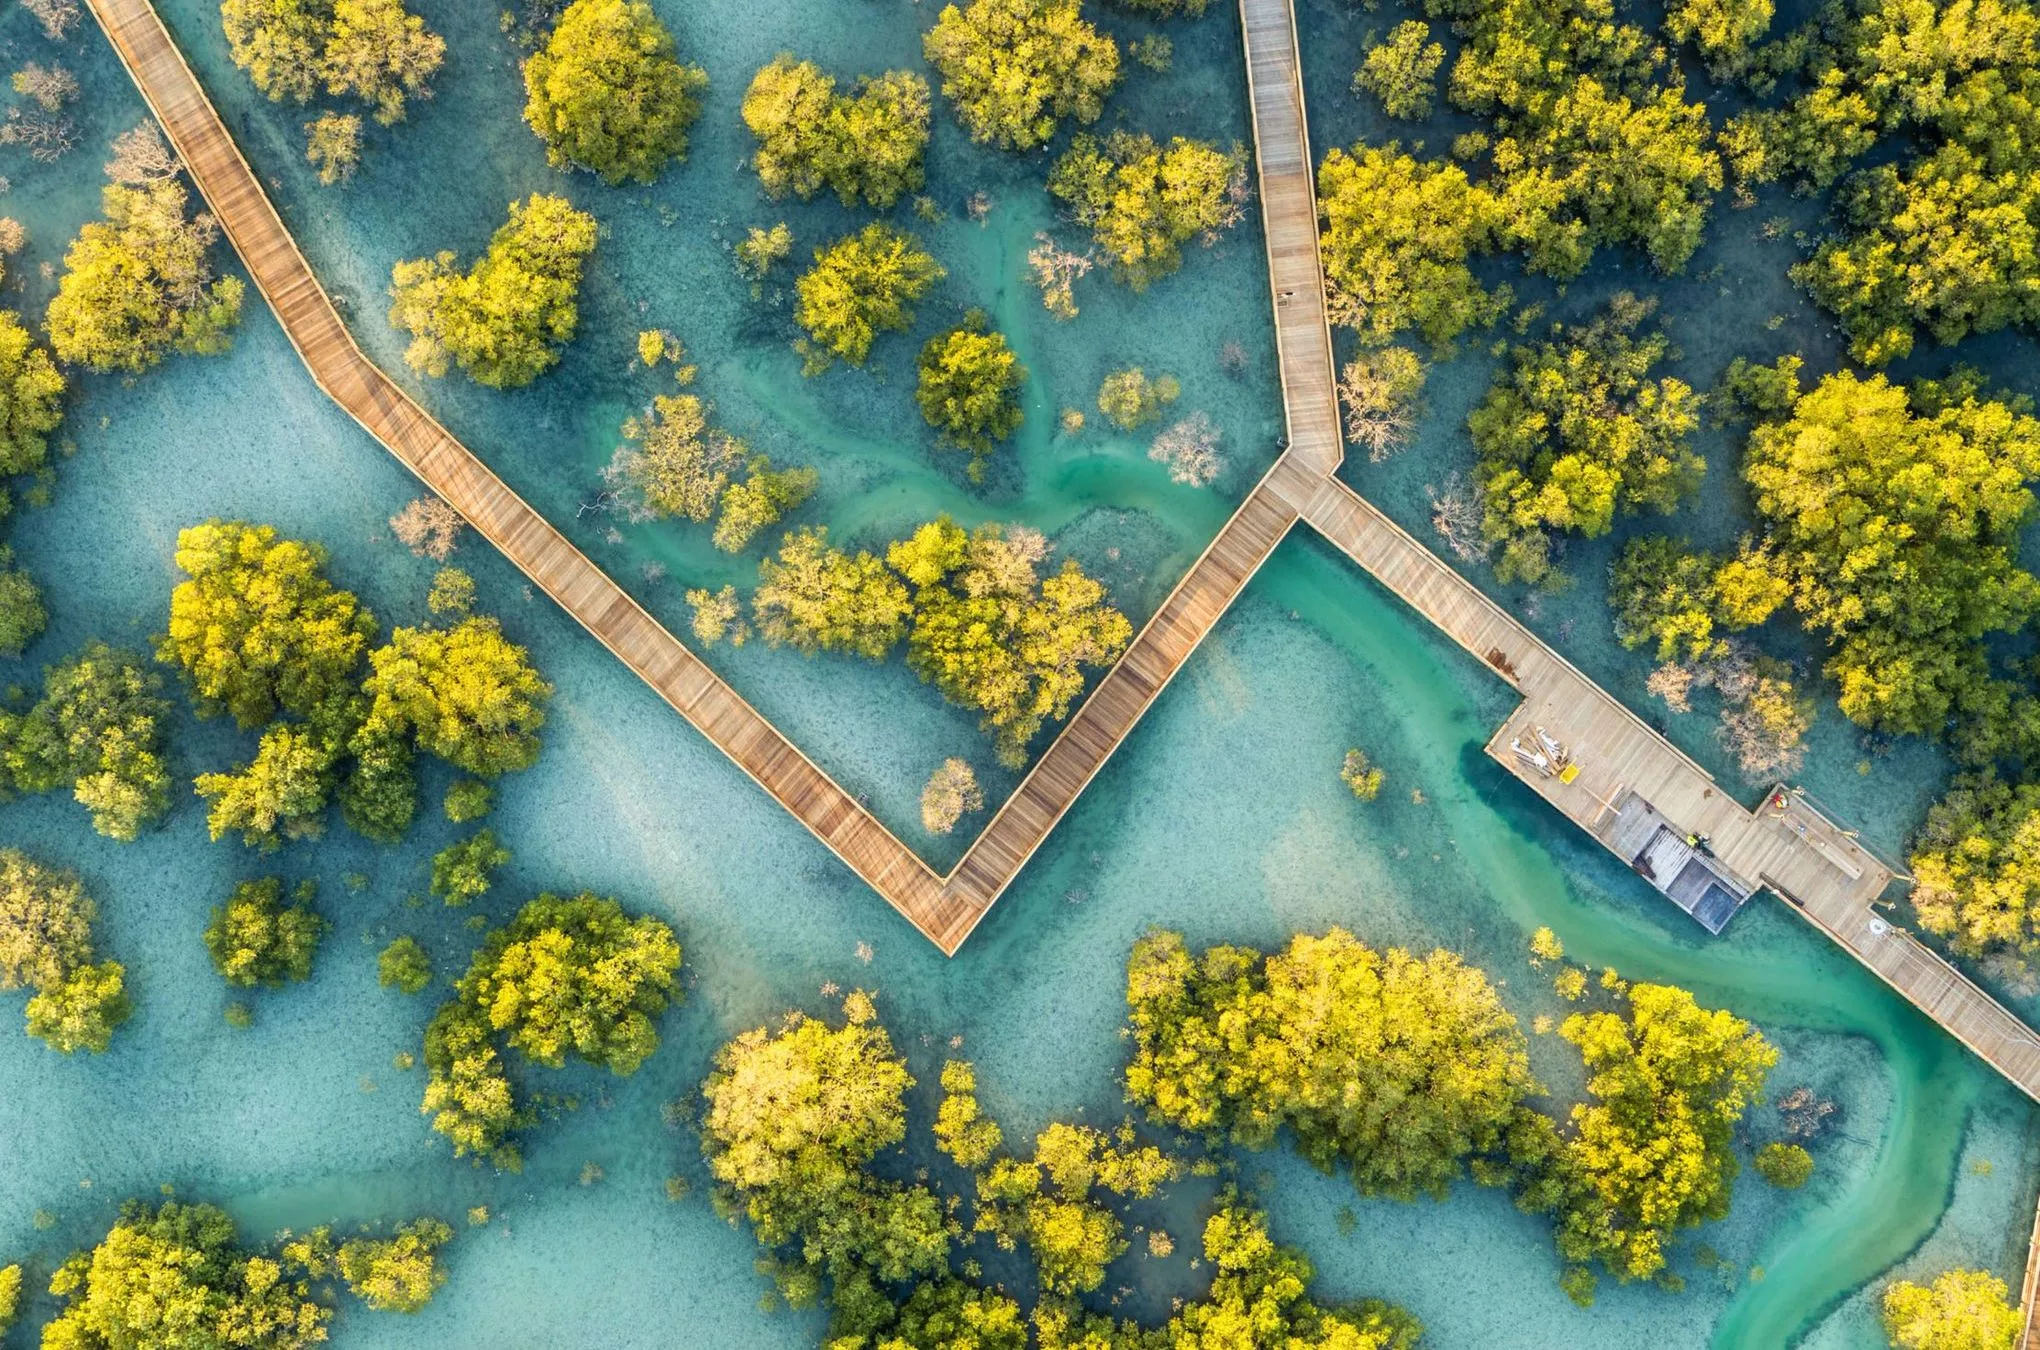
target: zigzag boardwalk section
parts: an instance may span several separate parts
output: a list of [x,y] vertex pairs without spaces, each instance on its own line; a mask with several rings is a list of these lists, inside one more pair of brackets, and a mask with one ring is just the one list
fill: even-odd
[[1285,454],[1253,491],[1060,734],[955,868],[945,887],[958,927],[935,938],[953,952],[1004,886],[1016,874],[1226,610],[1294,523],[1298,513],[1286,498],[1311,472]]
[[[1614,823],[1626,803],[1642,800],[1679,830],[1708,837],[1711,854],[1734,875],[1765,886],[2029,1094],[2040,1099],[2040,1037],[1953,967],[1869,908],[1891,879],[1890,870],[1801,796],[1781,788],[1748,812],[1702,768],[1573,667],[1465,578],[1333,476],[1342,458],[1305,115],[1291,0],[1240,0],[1289,442],[1282,454],[947,878],[938,876],[421,409],[361,353],[147,0],[87,0],[319,386],[946,953],[957,949],[1297,520],[1303,519],[1525,696],[1487,751],[1579,826],[1615,850]],[[1535,771],[1511,747],[1541,731],[1568,746],[1579,772],[1568,779]]]
[[508,487],[361,352],[148,0],[87,0],[298,353],[322,390],[790,812],[945,953],[953,954],[1296,520],[1297,481],[1309,473],[1285,455],[1246,500],[1056,739],[948,878],[940,877]]
[[961,929],[936,937],[953,951],[1167,684],[1296,521],[1302,504],[1336,468],[1342,455],[1317,240],[1315,196],[1294,25],[1287,1],[1242,0],[1241,11],[1261,200],[1288,436],[1286,450],[1106,677],[953,871],[946,885]]

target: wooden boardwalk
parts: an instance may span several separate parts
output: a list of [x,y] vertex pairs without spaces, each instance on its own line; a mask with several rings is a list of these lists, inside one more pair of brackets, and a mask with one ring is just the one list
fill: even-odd
[[1293,21],[1286,0],[1273,6],[1243,0],[1242,9],[1264,226],[1288,431],[1284,452],[1113,669],[1095,690],[947,879],[969,924],[944,938],[952,952],[1021,867],[1281,540],[1315,489],[1336,470],[1342,454],[1317,244],[1315,195]]
[[[939,876],[433,419],[361,352],[148,0],[87,0],[247,269],[320,388],[822,841],[944,952],[953,954],[1296,520],[1297,481],[1313,476],[1287,455],[1248,497],[947,877]],[[1310,192],[1306,172],[1291,175],[1287,195]],[[1281,129],[1301,131],[1300,99]],[[1307,224],[1315,206],[1300,205]]]
[[[1520,692],[1524,700],[1487,745],[1487,753],[1608,847],[1618,805],[1634,793],[1684,831],[1707,837],[1711,855],[1737,876],[1769,889],[2027,1093],[2040,1100],[2040,1036],[1955,968],[1870,908],[1893,879],[1889,869],[1802,797],[1780,788],[1755,813],[1747,810],[1704,769],[1568,662],[1465,577],[1334,476],[1343,456],[1316,234],[1316,214],[1291,0],[1240,0],[1262,181],[1278,339],[1292,439],[1287,456],[1309,467],[1310,474],[1275,474],[1263,485],[1360,566]],[[1581,771],[1569,782],[1540,773],[1510,749],[1519,740],[1534,746],[1538,727],[1568,747]]]
[[1319,251],[1313,165],[1292,8],[1289,0],[1241,0],[1242,24],[1270,284],[1288,436],[1286,453],[1320,479],[1331,477],[1344,457],[1334,383],[1334,362]]
[[412,400],[360,351],[148,0],[87,0],[289,339],[321,389],[574,617],[917,925],[940,927],[939,882],[921,861]]
[[[1296,521],[1303,519],[1524,695],[1522,704],[1487,746],[1491,755],[1606,845],[1618,803],[1639,796],[1680,829],[1709,837],[1712,855],[1740,878],[1768,888],[2023,1089],[2040,1099],[2040,1038],[1958,971],[1869,908],[1891,878],[1887,868],[1810,804],[1782,789],[1750,813],[1700,767],[1571,665],[1470,582],[1334,476],[1343,456],[1317,236],[1310,153],[1291,0],[1240,0],[1288,437],[1282,454],[947,877],[937,875],[416,404],[360,351],[147,0],[87,0],[319,386],[946,953],[955,952]],[[1581,771],[1570,783],[1534,771],[1507,747],[1539,727],[1568,746]]]

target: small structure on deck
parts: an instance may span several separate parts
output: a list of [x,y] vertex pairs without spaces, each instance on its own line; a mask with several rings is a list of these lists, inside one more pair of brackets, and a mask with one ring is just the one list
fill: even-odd
[[[1556,779],[1563,784],[1571,784],[1579,775],[1579,767],[1572,757],[1570,751],[1540,724],[1534,728],[1533,744],[1527,744],[1521,735],[1512,737],[1509,748],[1517,760],[1543,777]],[[1525,770],[1518,768],[1519,774]]]
[[1606,839],[1609,847],[1657,890],[1669,898],[1711,934],[1719,935],[1757,887],[1736,875],[1707,852],[1705,837],[1683,832],[1634,791],[1626,791],[1618,801],[1615,819]]

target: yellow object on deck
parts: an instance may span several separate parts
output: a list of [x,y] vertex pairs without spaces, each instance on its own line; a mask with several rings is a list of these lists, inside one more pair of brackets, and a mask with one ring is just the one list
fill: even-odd
[[1567,763],[1557,775],[1560,782],[1570,784],[1578,777],[1580,771],[1577,763]]

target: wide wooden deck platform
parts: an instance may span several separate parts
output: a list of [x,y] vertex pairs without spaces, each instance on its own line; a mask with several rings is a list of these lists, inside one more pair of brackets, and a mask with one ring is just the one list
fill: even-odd
[[[1327,480],[1301,509],[1309,524],[1523,695],[1523,701],[1487,744],[1488,754],[1611,850],[1616,810],[1624,794],[1634,792],[1682,831],[1706,837],[1712,856],[1746,881],[1767,888],[2032,1097],[2040,1100],[2040,1036],[1957,969],[1870,907],[1893,879],[1887,867],[1800,795],[1780,787],[1754,812],[1747,810],[1704,769],[1583,674],[1465,578],[1345,484]],[[1567,748],[1580,771],[1570,782],[1540,771],[1510,748],[1516,740],[1535,749],[1539,727]]]
[[[1955,968],[1870,907],[1892,881],[1891,870],[1801,796],[1780,787],[1754,813],[1746,809],[1708,773],[1365,499],[1334,480],[1303,506],[1305,519],[1336,546],[1523,694],[1523,701],[1487,744],[1489,755],[1601,842],[1610,845],[1617,806],[1624,793],[1635,792],[1682,830],[1708,838],[1709,852],[1736,875],[1773,892],[2030,1095],[2040,1100],[2040,1036]],[[1570,783],[1542,772],[1510,748],[1518,740],[1534,749],[1538,727],[1566,746],[1580,771]]]

